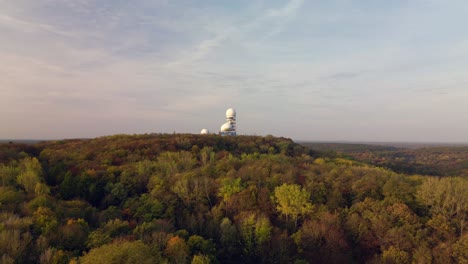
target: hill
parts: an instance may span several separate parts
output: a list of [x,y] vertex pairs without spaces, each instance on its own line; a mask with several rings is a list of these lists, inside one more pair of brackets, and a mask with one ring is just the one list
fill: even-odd
[[459,177],[439,178],[405,175],[363,163],[311,150],[285,138],[248,136],[224,137],[212,135],[153,134],[149,135],[118,135],[93,139],[62,140],[29,144],[9,143],[0,145],[0,255],[3,263],[258,263],[460,263],[467,260],[468,238],[463,228],[467,218],[468,185],[466,179]]
[[332,155],[344,157],[378,166],[385,167],[399,173],[428,175],[441,176],[459,176],[468,177],[468,146],[458,145],[442,146],[436,145],[430,146],[426,144],[422,145],[417,145],[411,144],[406,147],[402,144],[398,144],[398,147],[387,145],[353,144],[347,143],[325,143],[303,142],[301,144],[310,148],[313,150]]

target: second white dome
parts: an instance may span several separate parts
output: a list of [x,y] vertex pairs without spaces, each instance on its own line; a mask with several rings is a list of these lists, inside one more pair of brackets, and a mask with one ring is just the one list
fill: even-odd
[[229,122],[224,123],[221,127],[220,130],[220,131],[224,132],[227,131],[231,131],[233,128],[231,123]]

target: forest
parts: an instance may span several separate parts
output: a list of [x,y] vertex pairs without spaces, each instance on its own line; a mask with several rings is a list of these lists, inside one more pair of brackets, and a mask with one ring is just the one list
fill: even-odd
[[303,142],[302,145],[336,156],[339,156],[375,165],[375,166],[384,167],[400,173],[411,174],[419,174],[437,176],[459,176],[468,177],[468,145],[456,145],[438,146],[419,144],[396,144],[399,146],[341,143],[323,143]]
[[[400,170],[375,162],[376,157],[358,158],[306,147],[286,138],[251,136],[223,137],[214,135],[167,134],[146,134],[142,135],[118,135],[87,139],[49,141],[32,144],[0,143],[0,263],[244,263],[468,263],[468,236],[465,225],[468,217],[468,179],[456,165],[467,163],[466,157],[456,151],[441,160],[444,150],[418,151],[415,160],[435,164],[441,173],[424,173],[420,171]],[[375,152],[361,151],[361,153],[381,153],[395,150],[380,149]]]

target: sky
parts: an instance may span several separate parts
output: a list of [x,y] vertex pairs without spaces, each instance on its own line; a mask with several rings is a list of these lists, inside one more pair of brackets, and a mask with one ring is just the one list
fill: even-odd
[[468,142],[468,1],[464,0],[282,0],[205,0],[165,0],[0,0],[0,139],[52,139],[96,137],[115,134],[164,133],[199,133],[203,127],[215,133],[225,121],[225,110],[230,107],[237,109],[237,134],[282,136],[299,140],[342,141]]

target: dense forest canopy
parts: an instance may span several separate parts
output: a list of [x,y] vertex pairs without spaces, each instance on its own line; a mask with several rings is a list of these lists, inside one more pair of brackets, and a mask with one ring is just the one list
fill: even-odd
[[411,144],[406,145],[402,143],[397,146],[383,145],[355,144],[345,143],[322,143],[302,142],[303,145],[319,151],[337,156],[341,156],[378,166],[385,167],[400,173],[411,174],[420,174],[438,176],[459,176],[468,177],[468,145],[436,146],[431,146]]
[[222,137],[214,135],[165,134],[119,135],[93,139],[52,141],[35,144],[0,144],[0,263],[468,263],[468,236],[465,225],[468,211],[468,183],[466,177],[437,177],[401,174],[379,167],[333,155],[314,151],[284,138],[248,136]]

